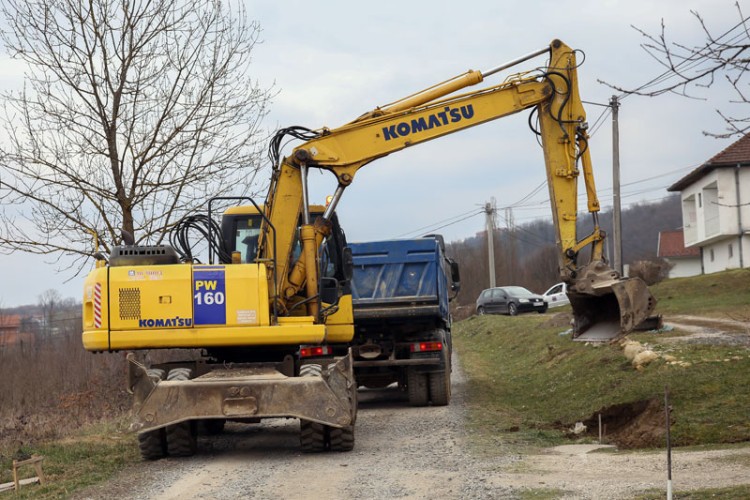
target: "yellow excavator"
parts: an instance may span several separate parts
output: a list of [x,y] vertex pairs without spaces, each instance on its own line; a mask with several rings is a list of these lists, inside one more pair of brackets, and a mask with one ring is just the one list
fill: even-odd
[[[311,130],[296,126],[279,131],[270,144],[273,176],[263,208],[251,200],[256,217],[233,217],[231,210],[224,217],[225,228],[213,228],[209,202],[208,233],[217,262],[198,263],[186,247],[120,245],[87,276],[84,286],[83,346],[90,351],[199,348],[205,353],[201,359],[147,366],[130,355],[129,386],[135,397],[135,422],[143,458],[193,454],[197,430],[216,431],[227,420],[256,420],[273,417],[300,418],[300,439],[303,451],[352,450],[356,415],[356,390],[350,354],[333,360],[328,365],[306,364],[299,347],[349,342],[353,337],[352,300],[348,285],[351,274],[351,258],[334,212],[345,190],[354,183],[358,170],[372,161],[411,146],[528,109],[535,109],[551,201],[561,279],[567,283],[575,320],[574,337],[610,340],[628,332],[651,314],[656,302],[640,279],[623,279],[604,262],[603,251],[605,234],[598,225],[599,206],[590,158],[586,118],[578,90],[576,51],[555,39],[549,46],[488,71],[470,71],[388,105],[377,108],[338,128]],[[324,169],[335,175],[336,191],[321,217],[311,217],[307,180],[309,169]],[[509,76],[501,84],[462,92],[498,72],[540,56],[549,58],[542,67]],[[594,230],[580,239],[576,234],[578,179],[582,174]],[[282,160],[281,145],[287,135],[304,141]],[[232,235],[242,239],[245,254],[227,251]],[[585,260],[580,254],[587,246],[591,250]]]

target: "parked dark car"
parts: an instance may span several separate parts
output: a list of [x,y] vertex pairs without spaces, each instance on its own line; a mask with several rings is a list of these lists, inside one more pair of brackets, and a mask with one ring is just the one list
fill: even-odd
[[486,289],[481,293],[476,302],[476,311],[478,315],[489,314],[507,314],[513,316],[525,312],[531,312],[535,311],[541,314],[547,311],[548,305],[544,300],[541,295],[535,294],[527,289],[519,286],[506,286]]

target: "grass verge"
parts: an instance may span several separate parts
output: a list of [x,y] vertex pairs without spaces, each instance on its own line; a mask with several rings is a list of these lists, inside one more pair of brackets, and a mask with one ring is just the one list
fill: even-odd
[[[478,442],[486,446],[547,446],[569,441],[567,431],[577,422],[591,421],[596,415],[609,407],[653,400],[659,409],[653,420],[663,426],[663,402],[665,386],[669,386],[672,411],[672,438],[674,446],[750,441],[750,423],[747,419],[747,409],[750,405],[750,387],[746,377],[750,370],[750,350],[734,346],[679,344],[661,345],[658,334],[647,338],[655,351],[666,351],[685,363],[673,366],[661,359],[636,372],[618,345],[595,346],[572,342],[569,335],[559,335],[568,327],[552,326],[548,315],[530,315],[515,317],[495,316],[473,317],[455,324],[454,342],[467,375],[470,405],[470,423]],[[662,446],[660,429],[644,446]],[[590,427],[583,438],[595,439],[598,429]]]
[[686,278],[678,278],[667,280],[649,287],[654,297],[658,300],[657,313],[668,314],[698,314],[716,317],[724,316],[735,319],[746,321],[750,320],[750,269],[745,268]]
[[[22,499],[54,499],[67,497],[77,490],[106,481],[126,466],[140,461],[135,435],[123,434],[110,426],[97,425],[64,439],[40,443],[32,447],[23,448],[19,450],[27,455],[36,454],[44,457],[43,472],[47,481],[45,485],[32,485],[22,486],[18,494],[12,497]],[[0,482],[12,482],[11,469],[13,455],[19,451],[4,449],[0,461]],[[36,475],[32,466],[20,468],[20,478],[30,477]]]

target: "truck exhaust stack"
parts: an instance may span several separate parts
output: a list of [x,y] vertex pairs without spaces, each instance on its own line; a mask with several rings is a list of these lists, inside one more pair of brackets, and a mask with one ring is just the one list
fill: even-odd
[[587,266],[579,273],[579,277],[571,282],[568,293],[574,316],[574,325],[573,340],[581,341],[606,342],[627,334],[649,317],[656,305],[656,301],[641,278],[620,278],[619,274],[600,261]]

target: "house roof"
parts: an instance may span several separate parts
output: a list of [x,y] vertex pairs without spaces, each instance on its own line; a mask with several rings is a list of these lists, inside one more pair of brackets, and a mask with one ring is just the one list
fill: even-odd
[[21,324],[21,319],[20,315],[0,315],[0,330],[11,329],[18,329]]
[[747,134],[723,150],[676,182],[667,189],[668,192],[680,191],[716,168],[737,167],[750,167],[750,134]]
[[659,234],[657,256],[665,258],[686,257],[700,257],[700,249],[697,247],[686,248],[684,244],[684,233],[682,229],[670,231],[661,231]]

